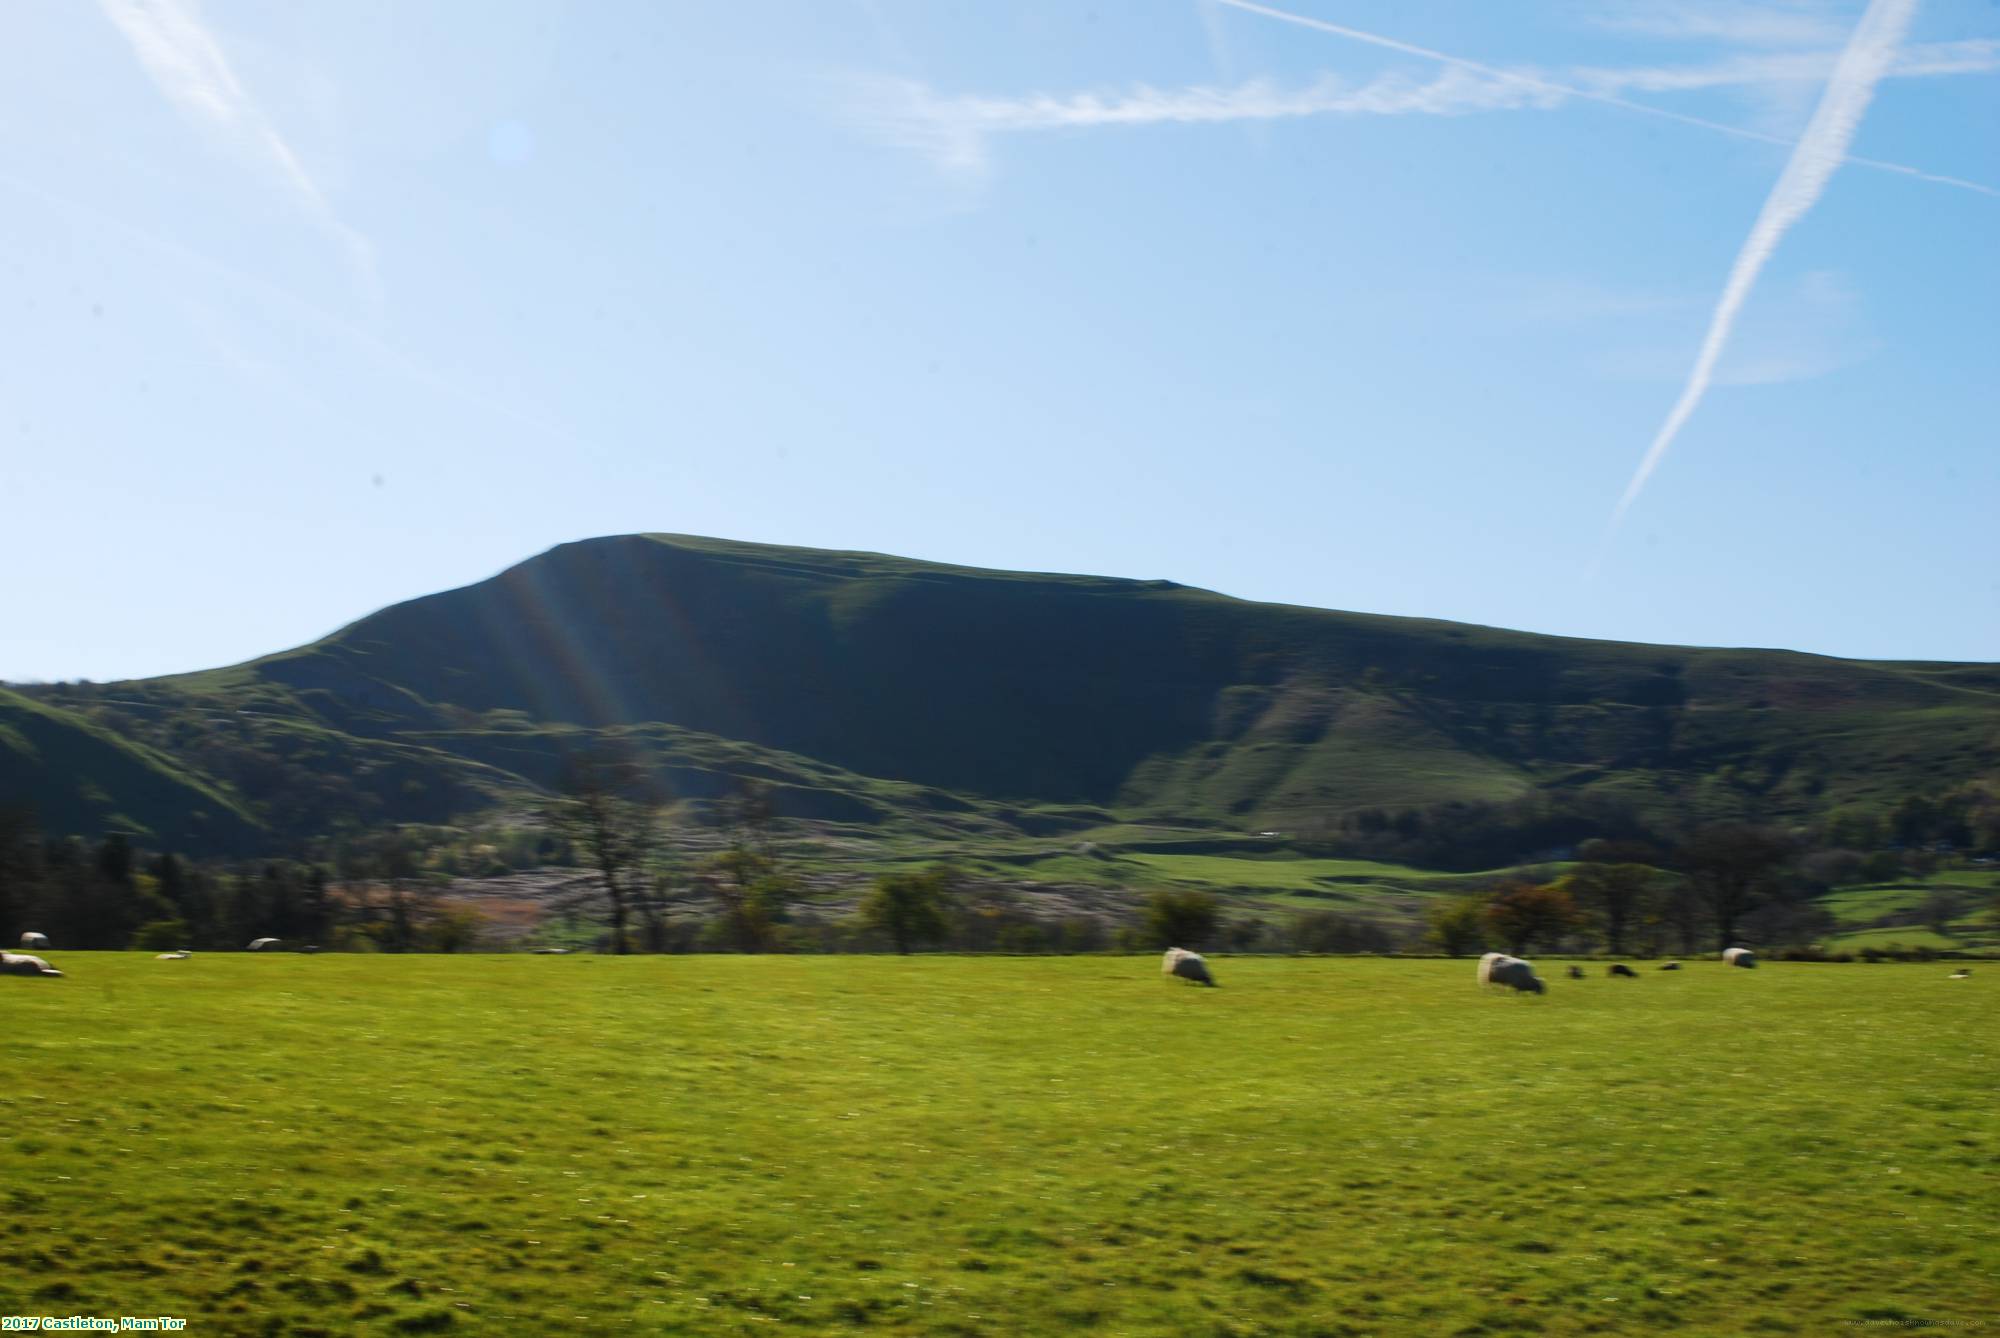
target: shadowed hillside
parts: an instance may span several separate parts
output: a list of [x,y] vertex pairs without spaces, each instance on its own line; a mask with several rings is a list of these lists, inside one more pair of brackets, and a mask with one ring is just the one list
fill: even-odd
[[1308,824],[1357,809],[1503,799],[1546,790],[1607,796],[1646,812],[1803,816],[1852,798],[1898,795],[2000,768],[2000,667],[1856,662],[1777,651],[1693,649],[1552,638],[1465,625],[1252,603],[1165,582],[972,570],[886,557],[652,534],[566,544],[475,585],[394,605],[307,647],[205,674],[46,694],[173,759],[199,784],[234,796],[275,832],[308,830],[315,821],[438,818],[549,782],[564,752],[607,730],[631,735],[656,759],[670,793],[713,793],[728,775],[761,774],[793,792],[794,806],[845,822],[1007,803],[1092,804],[1128,813],[1250,824]]
[[125,831],[185,849],[233,850],[257,840],[258,825],[233,797],[172,761],[75,714],[38,703],[13,692],[0,690],[0,803],[25,807],[48,829],[60,832]]

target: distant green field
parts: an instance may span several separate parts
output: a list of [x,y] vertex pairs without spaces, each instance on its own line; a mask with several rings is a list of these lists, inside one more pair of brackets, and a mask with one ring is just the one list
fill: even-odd
[[1864,947],[1887,948],[1894,946],[1903,948],[1964,949],[1978,941],[1969,937],[1945,937],[1919,925],[1859,929],[1834,935],[1825,940],[1825,947],[1835,951],[1857,951]]
[[[1843,888],[1828,894],[1822,904],[1842,924],[1842,930],[1824,941],[1828,949],[1855,951],[1865,946],[1884,947],[1895,944],[1905,948],[1925,947],[1985,951],[1996,943],[1996,925],[1989,908],[1995,875],[1989,870],[1942,870],[1921,880]],[[1877,926],[1873,923],[1879,918],[1917,910],[1940,889],[1962,896],[1961,915],[1952,923],[1953,937],[1946,938],[1919,924]]]
[[1295,890],[1325,887],[1330,879],[1361,879],[1394,884],[1435,879],[1439,875],[1406,866],[1365,860],[1292,858],[1251,859],[1233,856],[1166,853],[1133,853],[1122,857],[1157,873],[1162,880],[1192,882],[1223,886],[1277,890]]
[[0,979],[13,1063],[0,1093],[0,1143],[11,1167],[0,1225],[0,1313],[184,1316],[190,1333],[519,1332],[1039,1334],[1832,1333],[1851,1321],[1991,1321],[2000,1308],[1999,1125],[1993,1115],[2000,979],[1947,982],[1943,966],[1692,965],[1677,976],[1554,982],[1545,999],[1480,993],[1469,962],[1218,960],[1219,990],[1162,980],[1152,959],[195,957],[62,954],[66,980]]

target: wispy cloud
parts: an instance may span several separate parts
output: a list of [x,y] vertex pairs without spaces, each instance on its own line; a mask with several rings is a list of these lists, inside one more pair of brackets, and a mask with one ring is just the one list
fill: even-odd
[[[1775,288],[1769,278],[1759,285],[1757,301],[1742,314],[1713,373],[1712,385],[1727,387],[1764,386],[1814,379],[1855,365],[1879,351],[1883,344],[1868,329],[1860,296],[1840,273],[1817,269]],[[1603,351],[1590,360],[1595,371],[1611,379],[1673,385],[1683,382],[1688,372],[1685,343],[1670,345],[1644,331],[1670,322],[1677,327],[1706,318],[1700,301],[1676,297],[1648,310],[1641,295],[1632,295],[1624,310],[1615,304],[1616,295],[1603,306]],[[1579,315],[1596,316],[1587,307]]]
[[[1378,34],[1248,0],[1214,0],[1219,4],[1293,25],[1439,63],[1453,69],[1480,74],[1495,80],[1532,86],[1556,97],[1556,106],[1565,98],[1580,98],[1642,114],[1737,137],[1793,147],[1795,142],[1782,136],[1743,128],[1630,100],[1613,91],[1560,81],[1531,70],[1507,69]],[[1926,172],[1907,165],[1869,158],[1849,157],[1845,162],[2000,197],[2000,190],[1977,182]]]
[[1693,41],[1711,40],[1739,46],[1819,45],[1840,41],[1845,34],[1839,24],[1822,9],[1805,3],[1746,5],[1731,0],[1721,3],[1687,0],[1629,0],[1592,16],[1591,23],[1600,28],[1660,38]]
[[[1840,58],[1838,52],[1770,52],[1693,65],[1631,68],[1584,68],[1557,75],[1526,68],[1502,68],[1244,0],[1205,0],[1412,55],[1445,67],[1428,80],[1393,71],[1359,83],[1328,75],[1303,86],[1286,87],[1268,79],[1161,89],[1143,85],[1117,93],[1032,94],[1020,96],[946,95],[917,79],[878,77],[854,81],[848,107],[880,140],[920,153],[946,172],[975,179],[989,170],[991,145],[998,136],[1115,127],[1274,121],[1323,116],[1463,115],[1523,109],[1550,110],[1581,99],[1729,135],[1793,148],[1796,140],[1628,100],[1625,93],[1686,91],[1824,81]],[[2000,41],[1963,41],[1915,47],[1900,54],[1885,74],[1915,77],[2000,71]],[[1998,196],[1996,188],[1881,160],[1851,157],[1851,163]]]
[[[1830,77],[1841,55],[1835,50],[1746,55],[1704,64],[1642,68],[1577,68],[1567,76],[1583,88],[1605,93],[1694,91],[1782,83],[1820,83]],[[1900,50],[1883,77],[1930,77],[2000,71],[2000,40],[1971,39],[1918,45]]]
[[1329,75],[1303,87],[1288,89],[1269,79],[1254,79],[1232,87],[1204,86],[1158,89],[1143,85],[1121,94],[1038,94],[1019,97],[945,96],[917,79],[874,78],[860,81],[856,110],[882,139],[925,154],[943,169],[978,172],[986,168],[990,139],[1003,134],[1157,125],[1268,121],[1327,115],[1452,115],[1553,104],[1559,97],[1527,83],[1489,80],[1459,71],[1448,71],[1425,81],[1394,73],[1355,85]]
[[373,299],[380,292],[373,252],[366,238],[341,220],[291,147],[237,77],[223,49],[199,17],[192,0],[99,0],[101,9],[125,39],[149,77],[171,103],[260,168],[293,198],[310,220],[339,247]]
[[1880,80],[1892,65],[1896,50],[1913,16],[1916,0],[1872,0],[1840,57],[1812,120],[1773,189],[1735,261],[1686,385],[1645,453],[1610,518],[1608,530],[1614,532],[1707,392],[1732,328],[1759,275],[1786,232],[1813,207],[1842,161]]

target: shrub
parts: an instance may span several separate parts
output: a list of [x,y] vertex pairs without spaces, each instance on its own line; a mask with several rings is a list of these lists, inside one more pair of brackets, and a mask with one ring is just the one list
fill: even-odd
[[1145,913],[1145,927],[1153,948],[1162,949],[1176,946],[1198,951],[1213,937],[1218,927],[1219,918],[1216,898],[1204,892],[1160,890],[1151,894]]
[[131,945],[135,949],[145,951],[171,951],[190,946],[189,926],[183,919],[159,919],[144,924],[134,934]]

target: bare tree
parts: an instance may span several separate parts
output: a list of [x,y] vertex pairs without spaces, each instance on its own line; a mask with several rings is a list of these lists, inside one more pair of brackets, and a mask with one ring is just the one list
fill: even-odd
[[574,756],[565,767],[557,792],[545,807],[546,819],[597,874],[610,913],[612,952],[625,955],[630,949],[625,929],[629,912],[646,891],[646,867],[659,843],[658,811],[651,801],[645,768],[628,758],[601,751]]
[[1732,947],[1739,920],[1768,896],[1770,879],[1792,855],[1792,843],[1781,831],[1739,823],[1715,823],[1697,829],[1682,846],[1678,856],[1712,919],[1720,949]]
[[1571,895],[1581,905],[1601,917],[1608,949],[1614,955],[1624,955],[1628,932],[1648,910],[1655,871],[1644,864],[1586,862],[1577,867],[1566,882]]
[[[410,951],[418,946],[418,926],[432,915],[435,898],[425,881],[418,844],[409,833],[398,828],[342,847],[334,859],[347,915],[352,920],[368,926],[386,952]],[[248,932],[264,932],[264,926],[247,927],[235,925],[236,938]]]

